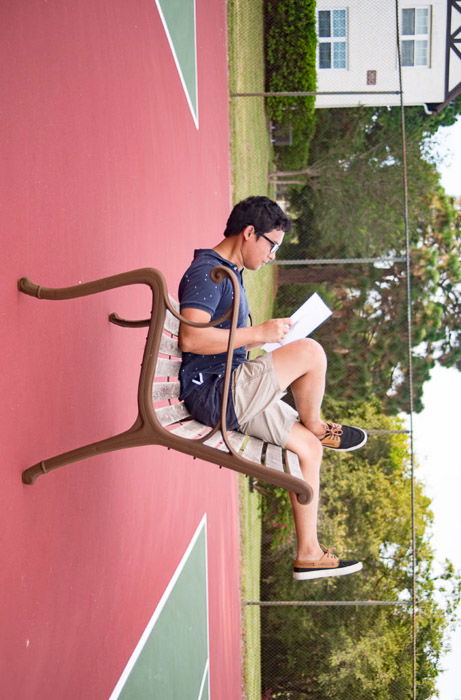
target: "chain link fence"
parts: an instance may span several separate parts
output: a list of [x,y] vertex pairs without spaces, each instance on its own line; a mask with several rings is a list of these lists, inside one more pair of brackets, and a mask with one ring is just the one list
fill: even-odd
[[[431,118],[417,95],[425,68],[443,61],[434,42],[445,13],[428,5],[372,0],[344,4],[293,0],[267,0],[252,3],[251,30],[243,25],[245,13],[241,7],[242,38],[254,33],[258,64],[248,54],[246,67],[230,90],[238,109],[246,100],[266,115],[267,137],[272,145],[272,158],[267,167],[267,190],[292,214],[294,225],[279,253],[275,271],[277,290],[274,316],[289,316],[312,292],[318,292],[333,310],[333,317],[312,335],[327,349],[329,368],[324,413],[334,420],[366,426],[371,435],[365,449],[346,455],[326,454],[322,470],[321,533],[326,545],[335,544],[342,558],[361,558],[365,567],[360,575],[301,584],[290,579],[294,541],[288,495],[256,484],[262,499],[261,585],[260,600],[244,601],[245,624],[261,630],[262,698],[305,699],[341,698],[394,700],[432,697],[449,606],[434,600],[435,584],[429,540],[430,504],[415,476],[412,417],[422,406],[422,388],[438,355],[449,352],[449,339],[441,333],[443,299],[436,291],[441,275],[448,278],[450,249],[442,244],[450,208],[437,186],[433,165],[422,156],[424,121]],[[436,102],[430,89],[424,102]],[[251,149],[252,134],[246,135]]]

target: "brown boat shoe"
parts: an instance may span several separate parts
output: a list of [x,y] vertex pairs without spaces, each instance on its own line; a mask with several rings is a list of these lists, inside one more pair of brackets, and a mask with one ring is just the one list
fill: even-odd
[[293,578],[297,580],[310,580],[320,578],[347,575],[360,571],[362,568],[362,562],[353,560],[340,560],[337,556],[333,554],[333,548],[326,548],[322,547],[323,555],[317,561],[307,561],[295,560],[293,568]]
[[367,434],[363,429],[339,424],[327,420],[326,425],[326,430],[323,436],[319,438],[322,446],[339,451],[351,451],[361,448],[367,441]]

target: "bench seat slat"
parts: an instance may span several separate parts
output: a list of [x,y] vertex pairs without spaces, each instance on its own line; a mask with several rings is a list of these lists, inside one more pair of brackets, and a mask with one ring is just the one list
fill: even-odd
[[291,475],[304,480],[304,477],[301,470],[298,456],[294,453],[286,449],[285,454],[285,459],[286,469]]
[[181,437],[189,438],[190,439],[194,439],[198,437],[203,433],[206,428],[207,427],[193,419],[183,423],[177,427],[173,428],[172,433]]
[[190,414],[183,401],[179,403],[166,406],[156,409],[156,413],[157,417],[163,426],[167,426],[185,419],[189,417]]
[[243,451],[243,456],[247,459],[251,461],[257,462],[261,463],[261,455],[264,444],[264,442],[258,439],[259,438],[249,437],[248,441]]
[[242,433],[238,431],[232,431],[228,433],[229,440],[232,446],[236,452],[240,451],[241,447],[247,436]]
[[267,443],[266,450],[265,461],[265,465],[270,468],[275,469],[282,472],[284,471],[284,463],[282,451],[280,447],[270,443]]
[[220,431],[217,431],[216,433],[203,443],[206,445],[213,448],[222,449],[223,442],[222,439],[222,435]]
[[[240,432],[234,431],[229,431],[227,435],[230,443],[236,452],[238,452],[246,436]],[[215,447],[222,451],[228,451],[225,443],[223,439],[221,431],[219,431],[204,443],[208,446]]]

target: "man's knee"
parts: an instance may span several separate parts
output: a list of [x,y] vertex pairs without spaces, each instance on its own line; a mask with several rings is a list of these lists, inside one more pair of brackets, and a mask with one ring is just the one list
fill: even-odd
[[272,354],[273,367],[276,373],[279,385],[283,389],[292,384],[305,375],[310,372],[321,373],[325,374],[327,365],[325,352],[320,344],[316,341],[309,338],[305,338],[287,344],[276,350]]
[[305,338],[296,342],[300,344],[300,350],[305,356],[309,361],[313,361],[320,366],[326,367],[327,363],[327,359],[326,354],[321,344],[317,341],[311,338]]
[[323,448],[319,439],[301,423],[298,422],[293,425],[288,437],[286,447],[297,454],[301,461],[305,460],[320,464],[323,452]]

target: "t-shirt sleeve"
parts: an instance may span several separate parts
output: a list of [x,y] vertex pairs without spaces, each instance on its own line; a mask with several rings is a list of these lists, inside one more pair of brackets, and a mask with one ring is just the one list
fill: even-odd
[[203,310],[207,312],[213,317],[221,301],[224,289],[225,282],[217,284],[210,279],[211,266],[200,265],[189,268],[181,280],[179,288],[179,295],[180,309],[189,308],[195,308]]

